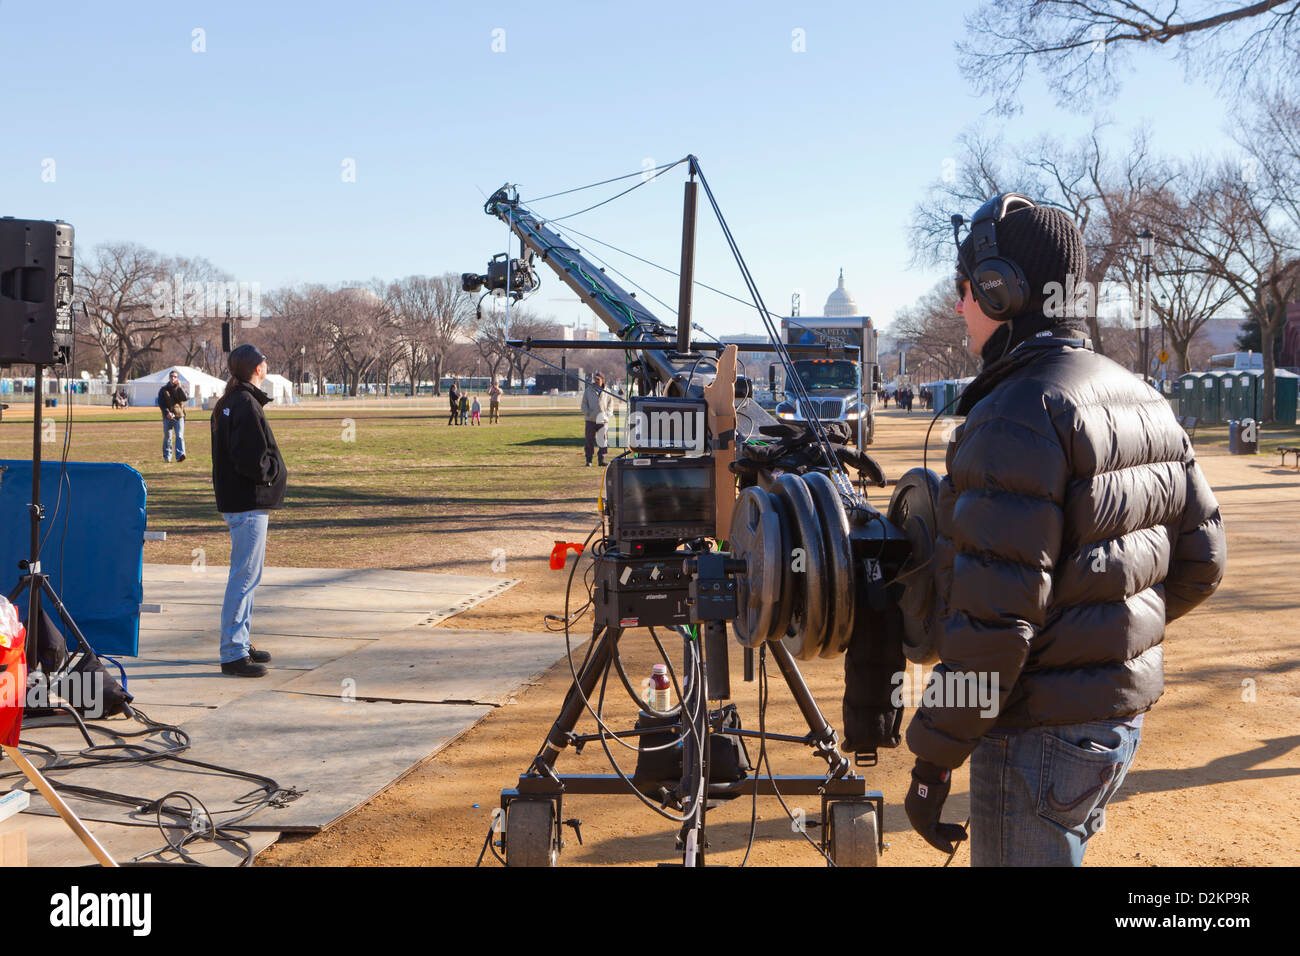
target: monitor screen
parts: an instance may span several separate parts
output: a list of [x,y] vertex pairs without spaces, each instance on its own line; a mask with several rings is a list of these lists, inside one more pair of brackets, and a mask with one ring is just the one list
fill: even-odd
[[645,466],[625,468],[622,473],[620,504],[620,523],[623,528],[647,527],[657,524],[689,525],[706,524],[712,520],[714,505],[712,461],[708,461],[707,466],[694,468]]

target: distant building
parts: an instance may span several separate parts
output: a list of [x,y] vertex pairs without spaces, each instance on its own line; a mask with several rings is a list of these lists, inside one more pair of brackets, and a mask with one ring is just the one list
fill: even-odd
[[845,287],[844,275],[842,267],[839,274],[837,288],[831,293],[826,302],[823,313],[824,317],[851,317],[860,315],[855,299]]
[[1284,367],[1300,367],[1300,303],[1291,303],[1287,308],[1287,319],[1282,331],[1283,342],[1281,360],[1278,364]]
[[1236,349],[1236,341],[1241,331],[1242,318],[1239,316],[1226,318],[1213,318],[1208,320],[1197,332],[1193,340],[1194,344],[1213,354],[1232,352]]

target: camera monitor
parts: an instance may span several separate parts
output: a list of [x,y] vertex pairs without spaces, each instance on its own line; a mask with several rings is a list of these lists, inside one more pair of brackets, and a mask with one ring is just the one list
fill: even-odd
[[711,537],[715,531],[715,467],[711,457],[681,458],[644,457],[615,459],[608,469],[607,490],[612,534],[621,552],[638,553],[645,549],[636,545],[652,542],[679,542],[701,537]]
[[704,399],[654,396],[633,396],[630,400],[628,431],[628,447],[633,451],[657,454],[675,454],[702,455],[706,450],[706,419],[707,405]]

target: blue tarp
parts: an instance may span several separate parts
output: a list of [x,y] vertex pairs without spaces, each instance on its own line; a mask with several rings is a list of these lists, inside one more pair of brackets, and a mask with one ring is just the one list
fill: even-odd
[[[142,600],[143,537],[146,525],[146,487],[141,475],[127,465],[116,463],[68,463],[60,499],[60,462],[44,462],[41,471],[41,497],[46,516],[41,526],[43,543],[40,557],[42,568],[90,645],[101,654],[136,656],[138,651],[139,607]],[[0,593],[10,593],[20,575],[18,562],[29,557],[32,462],[21,460],[0,460],[0,581]],[[24,619],[27,605],[25,593],[16,603]]]

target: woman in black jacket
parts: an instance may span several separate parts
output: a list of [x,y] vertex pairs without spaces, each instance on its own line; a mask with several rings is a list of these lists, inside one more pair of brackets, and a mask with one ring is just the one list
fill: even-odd
[[241,345],[231,352],[227,363],[232,376],[211,417],[214,492],[217,506],[230,529],[232,545],[229,576],[222,610],[221,661],[222,673],[245,677],[263,677],[271,654],[253,648],[250,637],[254,592],[262,577],[269,512],[282,504],[288,473],[262,408],[271,398],[259,388],[269,369],[265,357],[254,345]]

